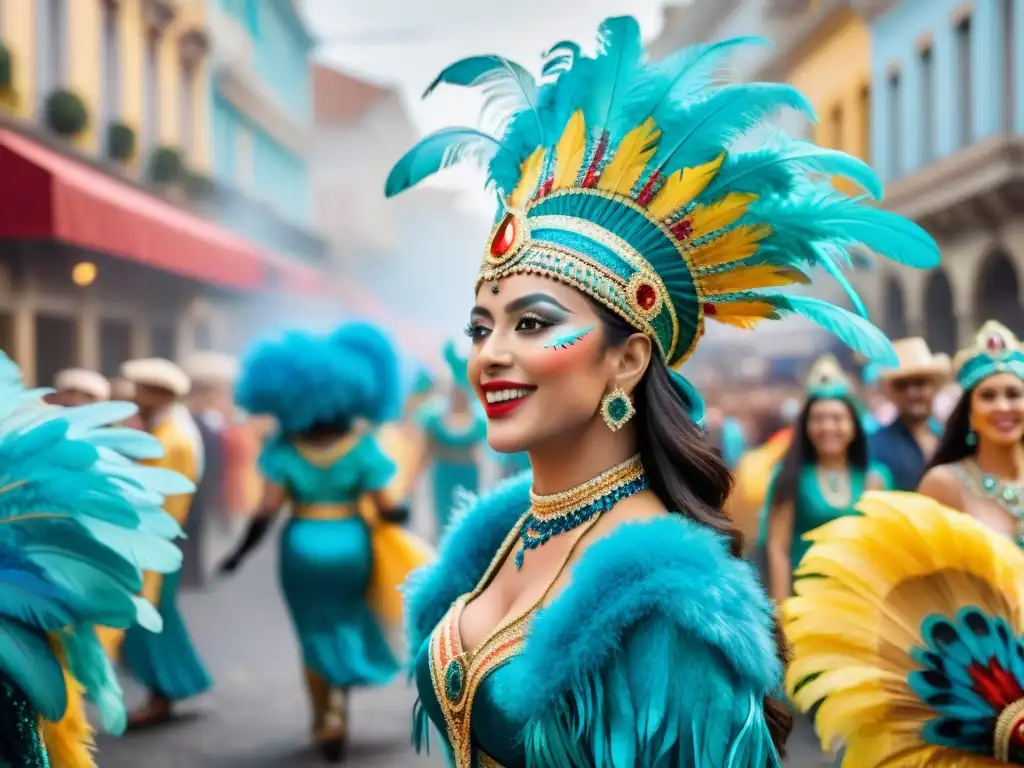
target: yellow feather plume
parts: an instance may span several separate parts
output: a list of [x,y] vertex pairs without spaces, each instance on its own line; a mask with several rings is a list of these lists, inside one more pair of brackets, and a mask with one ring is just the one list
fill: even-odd
[[918,494],[870,492],[856,506],[861,515],[840,518],[807,534],[813,543],[797,571],[795,595],[783,604],[783,627],[794,655],[786,674],[786,688],[796,706],[806,712],[818,704],[814,725],[826,750],[845,744],[843,768],[866,768],[871,766],[968,768],[995,765],[991,758],[924,743],[921,736],[923,725],[938,715],[909,688],[908,675],[921,667],[911,656],[912,649],[926,647],[921,631],[926,617],[938,615],[953,619],[962,608],[973,605],[988,615],[1002,617],[1017,636],[1024,632],[1024,555],[1014,542],[983,527],[972,518]]
[[582,110],[578,110],[573,114],[555,148],[555,167],[553,179],[552,190],[565,189],[575,185],[579,176],[586,150],[586,128],[584,116]]
[[710,267],[735,262],[748,258],[756,253],[760,242],[772,232],[767,225],[759,224],[757,225],[744,225],[731,229],[712,240],[688,252],[688,257],[695,268]]
[[775,287],[796,284],[810,284],[810,278],[800,270],[794,267],[782,267],[766,265],[743,267],[704,277],[701,280],[704,293],[709,296],[760,288]]
[[95,762],[93,758],[94,732],[87,719],[83,701],[83,688],[64,665],[63,669],[67,696],[67,707],[61,720],[56,723],[42,720],[42,736],[50,760],[51,768],[95,768]]
[[733,302],[714,303],[715,313],[706,315],[708,318],[730,325],[745,329],[753,329],[760,322],[767,319],[776,319],[778,314],[776,308],[769,303],[758,301],[737,301]]
[[732,192],[719,201],[710,205],[700,205],[687,217],[691,223],[692,233],[691,237],[696,238],[732,224],[741,218],[746,212],[752,202],[758,198],[756,194]]
[[725,157],[724,153],[714,160],[699,166],[683,169],[670,175],[647,208],[650,215],[656,219],[663,220],[683,206],[689,203],[703,191],[716,175]]
[[520,169],[520,180],[507,201],[510,207],[517,210],[522,210],[537,187],[544,164],[545,155],[543,147],[538,147],[522,163]]
[[605,191],[628,196],[638,181],[657,148],[657,142],[661,134],[653,118],[648,118],[644,123],[631,130],[623,139],[616,150],[613,158],[603,170],[597,187]]

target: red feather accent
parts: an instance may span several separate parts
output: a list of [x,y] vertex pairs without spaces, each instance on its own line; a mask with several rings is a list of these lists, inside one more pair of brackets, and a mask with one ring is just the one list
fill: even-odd
[[968,669],[968,674],[973,682],[973,690],[981,696],[998,711],[1012,703],[1024,697],[1024,691],[1014,677],[1001,666],[994,657],[989,662],[987,666],[983,666],[977,662],[973,662]]
[[600,177],[598,167],[602,160],[607,149],[608,141],[608,132],[604,130],[595,149],[594,155],[588,167],[582,186],[584,188],[591,188],[596,185]]

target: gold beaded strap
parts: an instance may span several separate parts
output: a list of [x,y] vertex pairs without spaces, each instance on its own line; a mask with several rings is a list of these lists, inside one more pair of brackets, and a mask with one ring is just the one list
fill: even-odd
[[1015,736],[1024,738],[1024,699],[1019,699],[1009,705],[999,714],[994,731],[994,757],[1004,763],[1009,763],[1010,748]]
[[566,491],[550,495],[538,495],[531,490],[530,495],[533,517],[540,522],[560,518],[582,509],[592,503],[596,499],[610,494],[638,480],[645,475],[640,455],[636,454],[629,459],[613,467],[587,482]]

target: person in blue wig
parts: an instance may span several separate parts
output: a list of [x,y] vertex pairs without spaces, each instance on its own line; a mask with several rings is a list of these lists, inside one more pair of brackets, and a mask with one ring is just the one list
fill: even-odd
[[684,49],[655,64],[647,61],[637,21],[622,16],[602,22],[594,56],[567,41],[554,46],[539,76],[497,55],[469,57],[446,68],[434,83],[483,88],[490,133],[470,128],[446,128],[421,140],[392,169],[385,192],[394,195],[460,160],[483,163],[499,206],[479,270],[469,321],[468,382],[487,409],[487,440],[496,451],[529,453],[532,471],[475,500],[447,533],[437,562],[414,575],[405,589],[420,705],[415,709],[415,741],[422,748],[433,728],[455,768],[483,765],[750,768],[778,765],[792,721],[775,697],[782,675],[782,652],[776,640],[774,609],[741,552],[741,537],[722,512],[731,473],[703,432],[701,396],[676,369],[690,356],[711,320],[745,328],[795,313],[812,319],[870,358],[889,363],[894,357],[888,339],[862,317],[823,301],[775,289],[808,281],[818,265],[842,277],[851,249],[865,247],[914,267],[933,268],[940,260],[935,242],[915,224],[841,193],[830,181],[845,176],[876,197],[882,185],[868,167],[854,158],[776,133],[763,133],[763,144],[742,151],[737,144],[785,107],[812,116],[808,102],[787,84],[731,84],[722,74],[745,39]]
[[391,521],[405,519],[399,505],[411,482],[381,448],[376,426],[398,417],[402,401],[397,356],[390,342],[376,326],[350,322],[326,337],[295,331],[257,344],[244,359],[235,397],[240,407],[253,414],[274,416],[280,428],[263,447],[259,466],[266,482],[263,496],[246,536],[221,565],[221,573],[234,572],[262,539],[281,508],[290,504],[291,515],[280,536],[279,580],[301,648],[313,718],[313,738],[329,761],[343,761],[348,738],[348,697],[352,687],[383,685],[398,671],[398,661],[388,641],[388,625],[401,621],[399,586],[410,570],[428,558],[427,548]]
[[181,552],[172,540],[181,536],[181,527],[162,509],[165,497],[192,491],[191,481],[175,472],[141,466],[136,460],[159,458],[163,449],[156,439],[139,431],[113,426],[133,416],[135,405],[118,402],[102,402],[65,408],[42,403],[46,390],[25,390],[17,366],[0,352],[0,554],[0,765],[21,768],[94,768],[93,729],[86,718],[85,699],[95,704],[104,731],[121,734],[128,723],[122,692],[100,636],[114,637],[136,625],[151,633],[161,631],[161,616],[143,596],[143,570],[171,575],[181,567]]
[[892,488],[892,479],[887,467],[869,459],[868,440],[854,386],[832,355],[825,355],[812,364],[807,381],[807,397],[799,415],[787,450],[776,468],[767,496],[761,534],[766,560],[768,593],[780,602],[792,594],[793,575],[810,544],[805,534],[839,517],[850,514],[865,491]]
[[432,504],[438,538],[447,529],[460,489],[473,495],[479,491],[481,448],[486,438],[486,422],[475,401],[467,378],[465,358],[460,356],[453,341],[444,347],[444,356],[449,368],[452,380],[448,396],[435,398],[424,404],[417,414],[417,419],[426,436],[432,491]]

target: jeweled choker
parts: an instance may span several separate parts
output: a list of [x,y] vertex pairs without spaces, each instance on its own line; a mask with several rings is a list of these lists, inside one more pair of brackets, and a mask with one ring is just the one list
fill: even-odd
[[639,453],[583,484],[556,494],[542,496],[530,491],[531,507],[520,529],[521,547],[516,556],[516,567],[521,569],[526,551],[541,546],[556,535],[575,529],[595,516],[610,510],[620,501],[648,488]]

